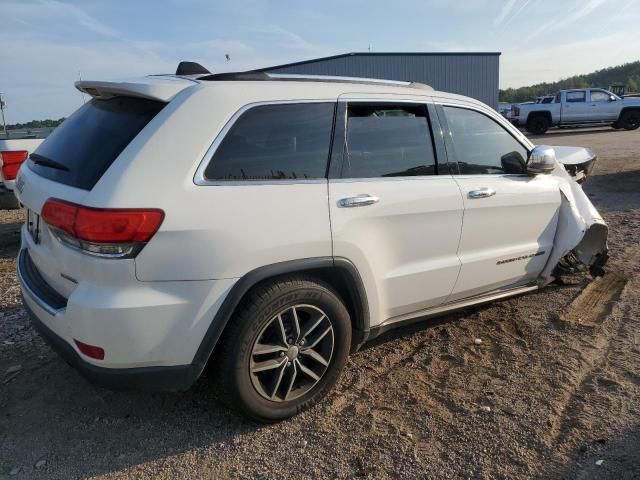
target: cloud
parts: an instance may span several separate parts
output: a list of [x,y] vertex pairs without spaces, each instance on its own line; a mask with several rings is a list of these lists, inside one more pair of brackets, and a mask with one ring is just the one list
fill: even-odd
[[523,10],[528,6],[531,0],[524,0],[524,1],[520,6],[516,12],[504,23],[503,27],[505,27],[511,23],[514,19],[518,17]]
[[[57,30],[49,27],[53,24],[58,28],[61,26],[66,27],[78,26],[87,31],[104,37],[117,38],[122,38],[122,34],[93,17],[77,6],[56,0],[39,0],[34,2],[3,0],[2,11],[3,17],[10,18],[14,21],[34,26],[40,25],[47,34]],[[4,28],[10,26],[5,23]]]
[[507,1],[503,6],[500,13],[496,18],[494,21],[494,27],[499,26],[506,18],[512,10],[515,5],[516,1],[517,0],[507,0]]
[[[637,41],[629,41],[629,34],[624,32],[597,37],[590,39],[555,45],[543,48],[527,49],[515,48],[504,51],[500,59],[501,81],[501,88],[526,86],[542,82],[552,82],[575,75],[589,73],[599,69],[638,60]],[[586,56],[583,52],[590,52]]]
[[565,15],[558,14],[555,18],[544,23],[525,38],[527,42],[546,32],[553,32],[567,29],[571,25],[586,17],[596,9],[604,4],[608,0],[589,0],[580,7],[576,9],[572,7],[571,11]]
[[299,35],[295,33],[276,25],[271,24],[263,28],[253,28],[248,30],[251,32],[271,37],[275,39],[276,46],[283,48],[298,50],[317,50],[317,47],[307,41]]

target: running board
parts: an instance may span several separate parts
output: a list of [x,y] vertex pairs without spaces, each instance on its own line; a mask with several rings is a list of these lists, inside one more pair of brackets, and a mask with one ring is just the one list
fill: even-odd
[[387,320],[379,325],[372,327],[366,341],[372,340],[386,331],[413,323],[442,315],[474,306],[530,292],[539,289],[538,285],[529,285],[492,291],[488,293],[467,298],[457,301],[399,316]]

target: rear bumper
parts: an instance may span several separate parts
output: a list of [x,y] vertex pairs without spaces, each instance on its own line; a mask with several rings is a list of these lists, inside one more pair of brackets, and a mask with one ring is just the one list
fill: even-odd
[[196,381],[200,373],[200,368],[192,365],[157,367],[125,368],[109,368],[99,367],[83,360],[73,347],[50,329],[41,321],[25,300],[23,304],[32,321],[33,326],[57,354],[73,367],[78,370],[81,375],[93,384],[106,388],[117,390],[175,391],[186,390]]
[[98,366],[85,361],[69,342],[49,328],[42,319],[61,322],[66,309],[67,300],[52,289],[44,280],[29,259],[27,250],[23,249],[19,254],[17,265],[17,275],[22,289],[23,305],[29,315],[34,327],[51,347],[65,360],[82,374],[90,382],[106,388],[119,390],[136,389],[162,391],[187,390],[195,381],[202,370],[191,365],[127,368],[107,368]]
[[[67,299],[55,291],[41,274],[30,256],[37,253],[24,248],[19,253],[17,273],[22,292],[24,306],[37,330],[54,350],[91,382],[107,388],[119,390],[128,389],[158,391],[186,390],[196,381],[205,366],[207,358],[196,357],[196,353],[224,295],[216,289],[226,284],[222,282],[162,282],[157,287],[165,290],[157,291],[154,284],[140,282],[139,286],[124,285],[119,289],[80,283]],[[104,361],[87,357],[79,351],[73,339],[104,348],[106,353]],[[23,236],[23,243],[30,241]]]

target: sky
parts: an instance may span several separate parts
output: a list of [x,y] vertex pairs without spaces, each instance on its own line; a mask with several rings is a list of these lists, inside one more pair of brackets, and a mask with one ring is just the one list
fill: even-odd
[[237,71],[344,53],[370,50],[374,52],[408,51],[425,52],[463,51],[500,51],[500,88],[515,87],[555,80],[640,59],[640,0],[405,0],[398,2],[381,0],[0,0],[0,90],[7,104],[6,114],[8,123],[67,116],[82,104],[82,96],[72,86],[77,79],[115,79],[155,73],[173,73],[180,60],[198,61],[213,72]]

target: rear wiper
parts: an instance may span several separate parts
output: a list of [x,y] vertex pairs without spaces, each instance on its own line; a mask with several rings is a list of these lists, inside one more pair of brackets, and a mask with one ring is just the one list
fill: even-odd
[[56,161],[43,156],[38,154],[32,153],[29,157],[34,163],[43,166],[61,170],[70,171],[68,167]]

